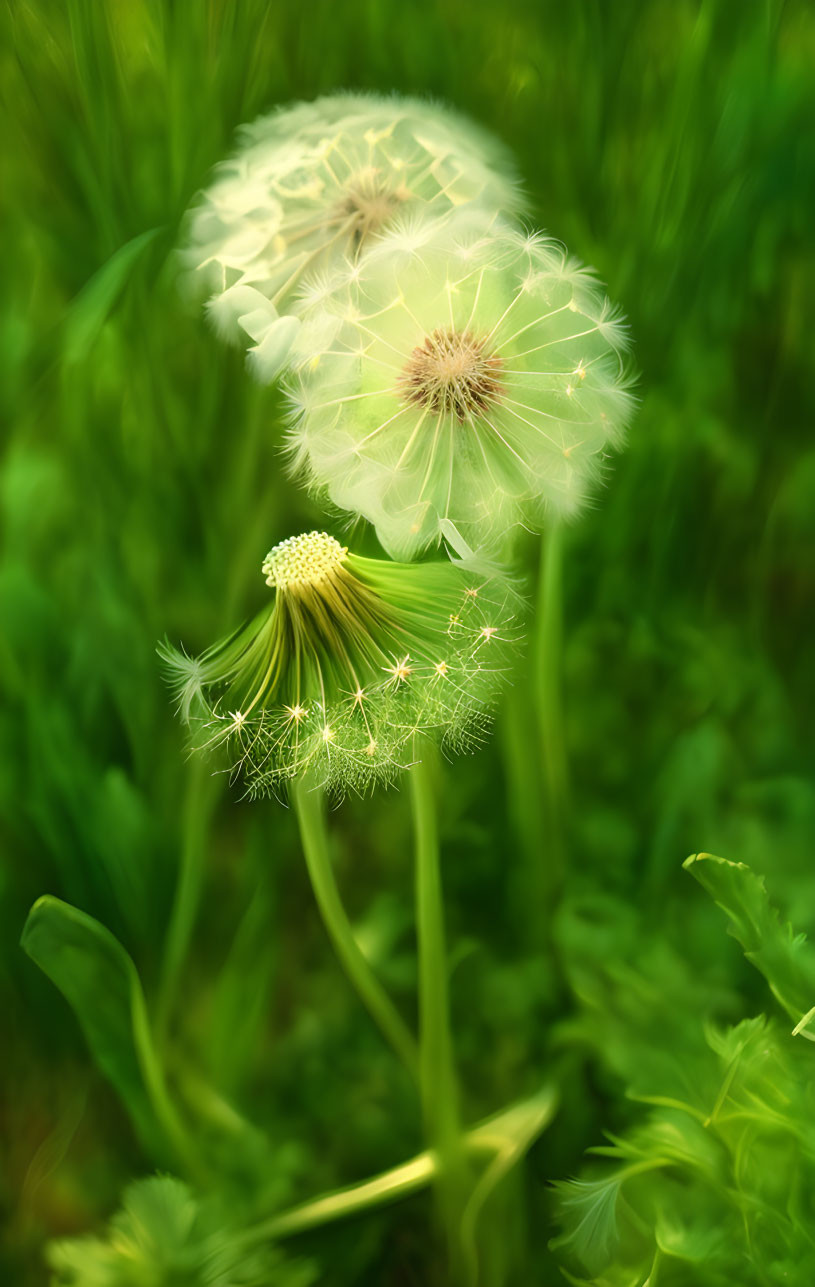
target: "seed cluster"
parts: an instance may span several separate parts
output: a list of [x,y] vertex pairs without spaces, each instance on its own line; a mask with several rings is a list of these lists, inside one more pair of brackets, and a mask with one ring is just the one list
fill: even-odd
[[[503,579],[478,577],[451,562],[401,565],[351,555],[324,533],[310,533],[276,547],[272,554],[278,562],[275,600],[254,621],[195,660],[168,648],[163,653],[198,750],[227,750],[232,774],[241,776],[249,795],[278,794],[289,779],[308,773],[334,793],[369,789],[374,783],[391,781],[412,762],[417,736],[430,736],[449,749],[464,750],[480,741],[517,645],[516,598]],[[324,556],[321,574],[305,578],[298,544],[309,553],[302,556],[311,568],[315,546]]]
[[484,340],[479,340],[468,331],[458,332],[452,328],[438,328],[413,350],[400,378],[400,385],[406,398],[440,416],[453,415],[461,423],[487,411],[501,395],[502,359],[487,348]]
[[283,590],[304,586],[313,586],[340,566],[347,553],[347,549],[325,532],[312,531],[287,538],[272,549],[265,558],[261,568],[268,586]]
[[350,176],[345,183],[337,204],[338,218],[342,226],[349,225],[349,235],[352,248],[355,253],[359,251],[372,235],[387,225],[401,205],[410,199],[410,191],[403,183],[395,188],[388,181],[379,167],[367,167]]

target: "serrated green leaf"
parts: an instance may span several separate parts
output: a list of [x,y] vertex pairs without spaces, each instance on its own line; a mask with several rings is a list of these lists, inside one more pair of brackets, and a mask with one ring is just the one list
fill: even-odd
[[43,896],[32,906],[20,942],[27,954],[57,986],[72,1007],[98,1066],[120,1095],[144,1143],[156,1147],[159,1126],[180,1155],[187,1155],[186,1137],[168,1097],[161,1068],[152,1043],[143,991],[134,963],[116,938],[95,919],[53,896]]
[[742,945],[746,957],[764,976],[777,1000],[797,1023],[815,1004],[815,950],[803,934],[795,934],[789,924],[783,923],[769,900],[763,879],[744,864],[702,853],[688,858],[683,864],[712,896],[730,919],[729,931]]
[[216,1205],[199,1200],[187,1185],[170,1176],[158,1176],[131,1184],[125,1192],[122,1207],[110,1222],[106,1238],[84,1237],[53,1241],[47,1248],[47,1260],[55,1272],[54,1287],[239,1287],[268,1287],[309,1287],[315,1280],[315,1269],[308,1262],[286,1259],[275,1247],[247,1248],[242,1232],[225,1223]]
[[622,1178],[621,1172],[599,1180],[586,1180],[574,1179],[557,1184],[560,1211],[569,1231],[550,1242],[552,1248],[569,1247],[592,1273],[597,1273],[608,1264],[618,1239],[617,1204]]

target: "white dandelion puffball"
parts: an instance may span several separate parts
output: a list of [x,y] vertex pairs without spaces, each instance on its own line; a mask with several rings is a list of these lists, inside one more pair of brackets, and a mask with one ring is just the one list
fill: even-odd
[[[437,103],[392,95],[340,94],[282,108],[241,128],[235,155],[216,168],[214,178],[190,214],[183,260],[199,291],[208,297],[211,319],[224,338],[243,343],[245,331],[261,343],[272,319],[288,313],[303,275],[357,254],[389,226],[398,213],[423,206],[437,215],[474,202],[496,212],[517,212],[522,200],[509,155],[495,139],[465,118]],[[288,341],[292,323],[278,329]]]
[[570,516],[581,508],[602,473],[608,449],[620,445],[633,404],[623,364],[627,343],[625,324],[591,274],[554,242],[539,235],[527,235],[498,220],[485,233],[483,221],[462,215],[451,221],[409,220],[380,239],[364,258],[312,283],[304,322],[291,354],[287,391],[293,412],[289,442],[296,471],[341,509],[368,518],[389,555],[406,560],[444,539],[458,552],[499,547],[514,523],[538,528],[545,516]]

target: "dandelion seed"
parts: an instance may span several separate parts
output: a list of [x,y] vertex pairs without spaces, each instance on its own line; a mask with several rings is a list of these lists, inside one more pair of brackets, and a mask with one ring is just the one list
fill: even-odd
[[403,683],[407,681],[412,673],[412,668],[408,663],[410,659],[407,655],[402,660],[395,663],[391,666],[385,668],[387,672],[396,683]]
[[340,270],[322,284],[320,302],[314,304],[293,346],[287,392],[291,402],[290,452],[295,472],[340,508],[370,519],[390,556],[409,559],[444,539],[471,549],[494,549],[515,523],[537,529],[548,514],[568,516],[579,510],[603,475],[608,448],[620,445],[633,405],[624,363],[628,337],[622,319],[590,274],[554,243],[496,222],[485,237],[483,223],[467,215],[444,221],[406,220],[382,237],[358,264],[355,282]]
[[[455,749],[471,746],[482,736],[510,665],[517,638],[515,594],[502,578],[483,578],[451,561],[405,565],[356,556],[327,533],[311,532],[282,541],[264,559],[261,571],[273,597],[253,621],[193,662],[166,646],[161,651],[176,689],[184,691],[194,664],[198,696],[188,719],[195,749],[213,751],[226,748],[232,758],[232,772],[242,774],[249,795],[276,794],[287,780],[308,773],[333,791],[364,790],[379,781],[389,781],[411,762],[411,741],[418,730]],[[501,642],[487,666],[473,665],[472,644],[487,627],[486,614],[501,621]],[[455,607],[460,629],[451,635],[448,623]]]

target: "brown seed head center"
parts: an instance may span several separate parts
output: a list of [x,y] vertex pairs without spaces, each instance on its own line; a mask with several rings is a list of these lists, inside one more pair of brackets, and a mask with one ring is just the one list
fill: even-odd
[[356,249],[360,248],[364,241],[390,221],[407,194],[400,189],[388,187],[375,166],[358,172],[348,184],[338,212],[341,219],[350,221],[352,241]]
[[458,332],[451,328],[436,330],[413,350],[400,378],[400,388],[407,400],[422,406],[440,416],[453,415],[461,422],[487,412],[502,396],[502,359],[486,349],[485,341],[477,339],[468,331]]

